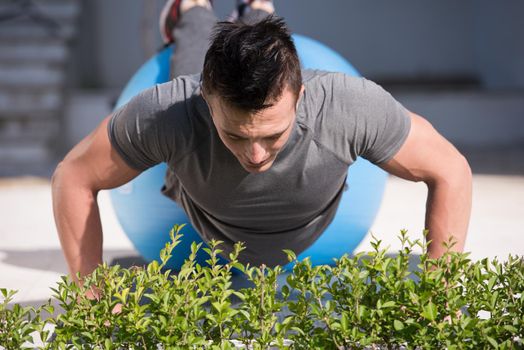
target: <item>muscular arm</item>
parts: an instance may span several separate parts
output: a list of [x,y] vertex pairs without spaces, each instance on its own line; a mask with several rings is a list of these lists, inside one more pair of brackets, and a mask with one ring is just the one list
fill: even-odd
[[472,177],[470,168],[465,158],[422,117],[410,112],[411,124],[411,129],[406,141],[394,158],[378,166],[392,174],[411,181],[422,181],[428,186],[428,196],[426,206],[426,227],[429,232],[428,238],[431,242],[428,251],[430,258],[436,258],[442,255],[445,250],[442,243],[447,241],[451,235],[458,241],[452,250],[457,251],[463,251],[470,217],[472,193]]
[[83,276],[93,271],[102,260],[102,229],[97,199],[97,195],[100,190],[113,188],[126,183],[137,176],[140,172],[127,166],[111,145],[107,133],[107,125],[109,118],[108,116],[95,130],[71,150],[57,168],[52,178],[52,192],[54,217],[61,244],[72,278],[76,280],[76,273],[79,272]]

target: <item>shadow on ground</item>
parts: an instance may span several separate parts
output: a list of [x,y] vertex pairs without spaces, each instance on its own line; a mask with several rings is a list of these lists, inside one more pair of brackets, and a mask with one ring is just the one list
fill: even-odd
[[[0,261],[5,264],[18,267],[63,273],[67,272],[62,251],[58,249],[19,250],[0,249]],[[104,259],[109,262],[109,266],[119,265],[124,268],[128,268],[134,266],[145,266],[148,262],[139,255],[130,253],[130,250],[104,249]],[[410,269],[415,268],[420,259],[419,255],[412,255],[410,258]],[[388,257],[394,258],[397,254],[387,254]]]
[[[56,272],[62,274],[67,273],[67,266],[61,250],[57,249],[20,250],[0,249],[0,261],[4,264],[24,268],[46,271]],[[120,264],[121,266],[128,267],[135,265],[140,266],[148,263],[139,256],[130,254],[131,250],[118,250],[104,249],[104,258],[112,265]]]
[[[143,266],[148,263],[138,255],[124,255],[118,254],[122,251],[112,251],[117,257],[111,260],[110,265],[119,265],[125,268],[129,268],[133,266]],[[236,290],[253,287],[253,285],[243,274],[233,274],[232,279],[232,288]],[[14,264],[18,266],[25,267],[35,268],[35,264],[26,264],[22,255],[18,255],[19,251],[14,254],[10,257],[12,258],[4,259],[4,262]],[[420,262],[420,255],[414,254],[409,257],[409,271],[414,272],[419,270],[418,265]],[[36,308],[48,303],[48,300],[30,300],[28,301],[17,302],[22,306],[30,306]],[[290,272],[286,272],[279,276],[277,282],[277,290],[280,290],[281,287],[286,284],[286,279]],[[58,301],[52,298],[51,304],[55,306],[55,311],[53,317],[62,312],[62,308],[58,305]],[[61,254],[61,250],[48,250],[47,254]],[[233,296],[232,299],[233,305],[237,304],[240,300]],[[386,257],[395,258],[398,254],[387,254]],[[295,298],[298,292],[292,294],[291,299]],[[287,314],[283,309],[283,314],[278,316],[280,317]],[[17,265],[16,262],[22,262],[22,265]],[[51,315],[44,315],[45,319]]]

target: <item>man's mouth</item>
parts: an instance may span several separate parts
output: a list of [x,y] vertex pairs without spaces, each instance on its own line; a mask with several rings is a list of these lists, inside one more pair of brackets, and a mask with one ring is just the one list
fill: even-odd
[[246,162],[247,166],[251,168],[259,168],[267,164],[270,160],[270,158],[267,158],[267,159],[263,161],[258,163]]

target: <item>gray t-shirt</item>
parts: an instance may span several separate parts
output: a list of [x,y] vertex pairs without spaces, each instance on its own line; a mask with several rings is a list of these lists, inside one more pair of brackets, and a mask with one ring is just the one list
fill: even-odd
[[409,133],[410,121],[406,111],[392,96],[372,81],[338,73],[304,70],[305,92],[298,105],[296,122],[290,137],[270,169],[262,173],[254,174],[245,171],[234,156],[222,143],[213,124],[208,108],[200,93],[199,75],[182,76],[144,91],[114,113],[109,126],[109,136],[113,146],[130,166],[139,170],[144,170],[161,162],[167,162],[168,168],[162,192],[182,206],[194,227],[206,241],[213,238],[224,241],[224,254],[230,253],[235,242],[244,241],[247,249],[239,256],[242,262],[271,265],[288,263],[282,249],[291,249],[298,254],[307,248],[318,238],[334,217],[343,191],[349,166],[360,156],[378,164],[391,159],[400,148]]

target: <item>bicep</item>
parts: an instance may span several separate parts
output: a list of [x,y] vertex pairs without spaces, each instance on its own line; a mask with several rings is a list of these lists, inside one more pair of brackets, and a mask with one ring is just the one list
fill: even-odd
[[94,190],[110,189],[125,184],[140,174],[141,171],[130,167],[122,158],[111,144],[107,130],[110,117],[108,115],[93,132],[86,137],[71,150],[60,164],[57,171],[65,172],[68,176],[73,178],[79,184]]
[[383,169],[392,174],[405,179],[413,181],[423,181],[429,184],[441,180],[449,181],[454,175],[470,170],[465,159],[452,144],[436,131],[428,121],[415,113],[408,112],[411,122],[411,127],[408,136],[400,149],[392,159],[378,165]]

